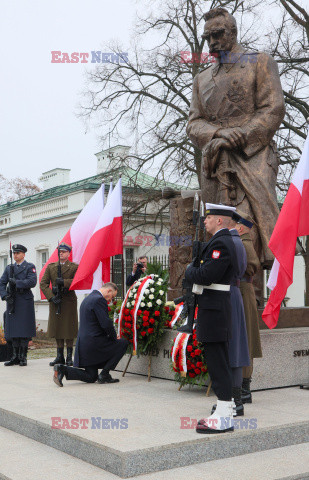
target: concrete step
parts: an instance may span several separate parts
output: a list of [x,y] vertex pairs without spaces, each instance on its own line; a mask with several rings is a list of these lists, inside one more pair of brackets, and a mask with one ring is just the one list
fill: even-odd
[[[309,478],[309,444],[301,444],[246,455],[203,463],[197,465],[179,468],[133,477],[132,480],[179,480],[199,480],[203,477],[203,480],[236,480],[297,480]],[[58,480],[64,477],[68,480],[116,480],[118,477],[97,467],[9,430],[0,427],[0,450],[1,454],[0,475],[0,480],[52,480]],[[18,451],[18,462],[15,456]]]
[[[64,380],[64,388],[59,388],[52,382],[52,371],[46,359],[30,360],[27,368],[0,366],[0,375],[5,388],[1,389],[0,408],[0,426],[11,430],[119,476],[124,478],[181,467],[235,457],[241,460],[240,456],[309,442],[308,391],[292,388],[254,393],[254,404],[245,406],[246,417],[237,419],[239,428],[233,433],[217,435],[199,435],[195,433],[194,420],[205,417],[210,411],[216,397],[205,397],[205,390],[185,388],[179,392],[174,382],[155,379],[149,383],[142,376],[128,375],[123,378],[120,373],[115,373],[120,379],[120,383],[111,385],[85,384],[75,381],[69,382]],[[72,419],[78,419],[77,428],[66,428],[73,426]],[[56,425],[66,427],[61,429],[51,428]]]

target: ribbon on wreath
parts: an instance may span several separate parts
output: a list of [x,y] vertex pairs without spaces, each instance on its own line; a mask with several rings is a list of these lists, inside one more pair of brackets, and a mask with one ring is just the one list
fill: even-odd
[[172,351],[172,359],[174,368],[176,368],[176,361],[177,353],[179,356],[179,370],[182,377],[185,377],[187,373],[186,350],[188,341],[191,334],[185,333],[181,333],[181,332],[177,335]]
[[[138,311],[145,291],[149,285],[153,281],[154,274],[151,274],[142,279],[140,284],[137,290],[133,308],[133,313],[131,312],[132,317],[133,321],[132,329],[133,335],[133,355],[136,355],[137,347],[137,311]],[[127,302],[129,298],[130,291],[134,286],[136,284],[133,284],[128,291],[126,295],[125,299],[122,304],[119,316],[119,320],[118,329],[119,336],[121,336],[121,327],[123,320],[124,315],[123,312],[126,307]]]
[[184,307],[184,303],[182,302],[175,306],[175,311],[170,322],[169,323],[169,328],[173,328],[178,319],[181,314]]

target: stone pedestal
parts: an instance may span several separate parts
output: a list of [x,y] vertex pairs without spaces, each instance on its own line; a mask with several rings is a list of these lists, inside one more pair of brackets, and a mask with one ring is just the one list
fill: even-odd
[[[254,360],[254,367],[252,385],[252,389],[257,390],[280,387],[284,387],[306,383],[309,381],[309,327],[303,327],[299,328],[286,328],[271,330],[261,330],[261,339],[263,354],[263,358]],[[170,380],[174,380],[174,374],[170,367],[170,352],[173,339],[177,335],[177,331],[167,330],[165,334],[160,348],[153,352],[151,372],[152,376]],[[148,362],[148,356],[138,358],[133,356],[127,371],[130,373],[139,374],[147,376]],[[118,365],[117,370],[123,370],[128,360],[127,354]]]

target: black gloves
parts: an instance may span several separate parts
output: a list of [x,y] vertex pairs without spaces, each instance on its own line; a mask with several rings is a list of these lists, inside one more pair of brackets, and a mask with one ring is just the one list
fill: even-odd
[[9,278],[9,281],[10,285],[15,286],[16,286],[16,279],[12,277],[13,278]]
[[51,298],[50,301],[51,302],[55,304],[56,305],[60,304],[61,302],[61,298],[60,298],[56,296],[55,296]]

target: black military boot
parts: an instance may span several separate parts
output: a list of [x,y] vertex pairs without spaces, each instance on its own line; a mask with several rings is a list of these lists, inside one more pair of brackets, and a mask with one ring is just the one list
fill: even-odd
[[10,360],[4,363],[4,366],[8,366],[17,365],[20,363],[19,356],[19,347],[12,346],[13,349],[12,356]]
[[72,356],[73,354],[73,347],[67,347],[67,352],[66,365],[69,366],[73,366]]
[[244,416],[244,408],[242,400],[241,395],[242,390],[241,387],[232,387],[232,395],[234,399],[234,402],[236,406],[236,416]]
[[241,398],[243,403],[252,403],[252,397],[250,388],[251,378],[251,377],[249,378],[243,378],[242,387]]
[[57,355],[54,361],[50,362],[49,365],[52,366],[56,365],[57,364],[65,364],[64,352],[64,348],[63,347],[61,348],[57,348]]
[[19,360],[19,365],[22,366],[27,366],[27,357],[28,347],[26,346],[22,346],[20,347]]
[[119,381],[119,379],[116,379],[112,378],[109,372],[103,369],[99,375],[98,374],[98,378],[97,382],[100,384],[109,383],[118,383]]

